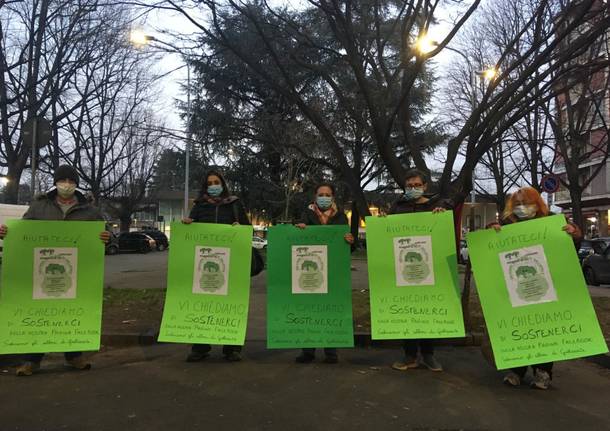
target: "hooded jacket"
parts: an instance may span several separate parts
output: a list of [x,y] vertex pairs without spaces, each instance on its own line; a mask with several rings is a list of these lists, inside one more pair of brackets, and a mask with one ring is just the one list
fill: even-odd
[[58,192],[54,189],[47,193],[37,196],[31,204],[26,212],[23,216],[23,219],[40,220],[61,220],[94,221],[105,221],[100,211],[89,203],[82,193],[75,191],[75,196],[78,202],[67,211],[65,215],[56,200]]

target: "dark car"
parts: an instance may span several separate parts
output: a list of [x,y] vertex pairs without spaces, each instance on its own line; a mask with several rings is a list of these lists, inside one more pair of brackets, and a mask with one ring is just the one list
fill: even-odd
[[583,271],[587,284],[597,286],[601,284],[610,284],[610,247],[608,247],[601,253],[594,253],[585,258],[583,262]]
[[106,244],[105,249],[105,253],[109,255],[114,255],[120,253],[118,236],[115,234],[111,234],[111,237],[108,243]]
[[610,244],[610,237],[601,237],[603,238],[590,239],[586,239],[581,241],[580,247],[578,251],[578,257],[581,262],[590,255],[595,254],[602,254]]
[[136,251],[142,253],[147,253],[156,248],[156,241],[147,234],[140,232],[124,232],[119,235],[118,240],[119,248],[120,252],[131,251]]
[[163,251],[169,249],[169,244],[168,237],[162,232],[156,229],[145,229],[136,233],[141,233],[149,236],[155,240],[156,244],[156,249],[159,251]]

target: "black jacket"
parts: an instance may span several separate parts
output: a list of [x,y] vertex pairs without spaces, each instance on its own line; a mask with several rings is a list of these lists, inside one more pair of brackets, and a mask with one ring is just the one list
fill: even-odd
[[[298,222],[308,225],[321,225],[320,221],[313,209],[310,208],[313,204],[306,208]],[[336,214],[328,220],[328,225],[349,225],[347,217],[343,211],[338,210]]]
[[429,212],[436,208],[440,207],[446,209],[453,209],[453,203],[447,199],[441,199],[437,196],[432,196],[427,202],[419,203],[413,200],[406,200],[403,196],[390,207],[389,214],[415,213],[416,212]]
[[194,222],[207,223],[232,224],[236,222],[243,225],[249,225],[250,222],[243,206],[237,197],[232,196],[222,199],[216,203],[209,202],[206,196],[196,200],[189,216]]

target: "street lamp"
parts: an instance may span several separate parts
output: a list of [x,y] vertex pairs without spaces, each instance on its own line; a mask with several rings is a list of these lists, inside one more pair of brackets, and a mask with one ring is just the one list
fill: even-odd
[[[470,101],[471,105],[471,112],[475,111],[477,105],[476,90],[477,85],[476,78],[478,75],[482,80],[493,81],[498,77],[499,71],[496,67],[490,67],[479,71],[475,70],[467,55],[459,50],[445,45],[445,48],[462,56],[465,60],[468,66],[469,71],[471,88],[472,88]],[[438,42],[429,37],[427,34],[424,34],[418,38],[417,38],[414,45],[417,52],[422,55],[426,55],[433,51],[438,46]],[[475,179],[476,173],[473,168],[471,199],[472,204],[476,203]]]
[[5,176],[1,176],[0,179],[0,185],[4,187],[5,186],[10,182],[10,180],[9,178]]
[[[187,129],[185,151],[185,173],[184,196],[184,217],[188,217],[189,195],[190,158],[190,143],[192,139],[191,124],[192,118],[191,95],[191,76],[188,58],[185,62],[187,73]],[[145,33],[139,29],[135,29],[130,32],[129,38],[131,43],[135,46],[139,48],[143,47],[155,41],[162,44],[167,45],[177,51],[173,46],[151,35]]]

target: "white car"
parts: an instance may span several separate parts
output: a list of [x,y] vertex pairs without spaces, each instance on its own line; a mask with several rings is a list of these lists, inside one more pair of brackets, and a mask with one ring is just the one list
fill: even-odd
[[267,240],[264,239],[257,236],[254,236],[252,239],[252,247],[258,249],[262,249],[266,247],[267,245]]

